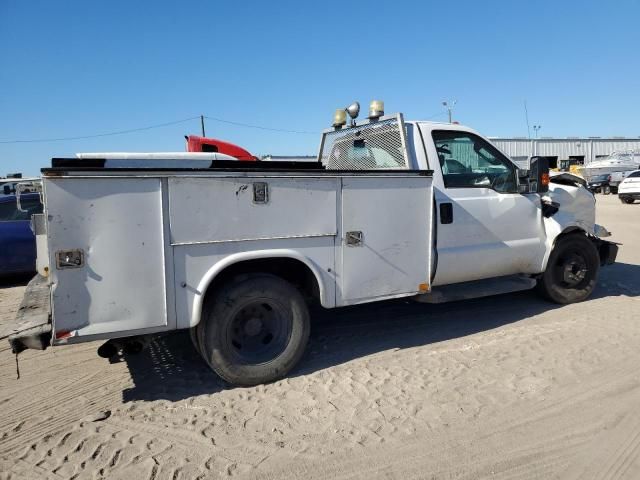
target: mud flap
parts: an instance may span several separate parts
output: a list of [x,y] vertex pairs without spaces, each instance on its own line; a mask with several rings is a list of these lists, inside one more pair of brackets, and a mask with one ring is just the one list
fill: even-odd
[[43,350],[50,345],[52,332],[51,323],[49,286],[46,278],[38,274],[28,284],[20,307],[16,315],[16,324],[9,333],[8,340],[13,353],[17,354],[26,349],[34,349]]

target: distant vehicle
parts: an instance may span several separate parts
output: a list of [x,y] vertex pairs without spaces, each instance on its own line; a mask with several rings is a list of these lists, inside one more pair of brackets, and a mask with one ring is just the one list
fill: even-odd
[[631,170],[629,171],[612,172],[610,176],[609,183],[611,189],[611,193],[616,194],[618,193],[618,187],[621,182],[633,171]]
[[611,175],[607,174],[593,176],[588,182],[588,189],[594,193],[602,193],[606,195],[610,194],[611,190],[610,183]]
[[[562,159],[558,161],[558,167],[554,171],[564,172],[568,172],[586,178],[582,172],[583,164],[580,160],[573,158],[570,159]],[[544,158],[549,158],[548,156]]]
[[[19,178],[21,177],[13,178],[10,177],[6,178],[0,178],[0,197],[4,195],[15,195],[16,191],[16,186],[20,183],[38,182],[40,180],[36,178]],[[26,193],[32,191],[36,191],[36,189],[31,190],[28,187],[22,191]]]
[[627,150],[625,151],[617,151],[612,153],[606,158],[596,160],[585,165],[578,169],[580,174],[589,181],[593,176],[605,174],[610,174],[614,172],[620,172],[636,170],[640,168],[640,151],[634,150]]
[[33,214],[42,213],[43,207],[38,193],[22,193],[21,198],[21,206],[24,211],[18,209],[15,195],[0,196],[0,275],[24,273],[36,272],[36,250],[35,237],[30,227],[30,219]]
[[191,135],[189,136],[185,136],[187,152],[198,152],[219,153],[231,156],[241,161],[255,161],[260,160],[245,149],[237,145],[217,139]]
[[620,184],[618,188],[618,194],[619,198],[623,203],[630,204],[634,203],[635,200],[640,199],[640,170],[637,170],[630,173]]

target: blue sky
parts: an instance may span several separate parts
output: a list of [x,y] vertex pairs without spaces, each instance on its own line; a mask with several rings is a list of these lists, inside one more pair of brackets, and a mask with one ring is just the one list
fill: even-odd
[[[446,119],[441,100],[457,99],[454,118],[490,136],[527,136],[523,102],[527,99],[530,123],[542,125],[541,136],[640,136],[640,3],[634,0],[586,1],[419,1],[264,2],[166,1],[48,1],[0,0],[0,142],[81,136],[148,126],[203,115],[276,128],[317,132],[329,126],[334,109],[358,99],[365,107],[372,98],[384,99],[387,112],[403,111],[408,119]],[[0,143],[0,174],[17,171],[34,174],[54,156],[68,156],[80,151],[183,151],[183,134],[200,132],[198,119],[135,133],[73,141],[30,143]],[[207,120],[207,135],[238,143],[256,154],[315,154],[319,135],[283,133],[241,127]]]

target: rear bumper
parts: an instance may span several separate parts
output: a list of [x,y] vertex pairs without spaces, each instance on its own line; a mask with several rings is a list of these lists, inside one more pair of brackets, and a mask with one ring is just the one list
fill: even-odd
[[631,198],[636,199],[634,200],[640,199],[640,192],[620,192],[619,190],[618,194],[619,198]]
[[15,326],[9,334],[8,339],[13,353],[19,353],[27,348],[43,350],[50,345],[52,332],[51,322],[49,286],[46,278],[37,274],[28,284],[20,307],[17,313]]

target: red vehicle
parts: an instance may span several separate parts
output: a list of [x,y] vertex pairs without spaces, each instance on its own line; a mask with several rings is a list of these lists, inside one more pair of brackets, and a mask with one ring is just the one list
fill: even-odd
[[185,136],[187,144],[187,152],[216,152],[226,154],[234,157],[242,161],[256,161],[259,159],[243,148],[231,143],[216,139],[197,136],[193,135]]

